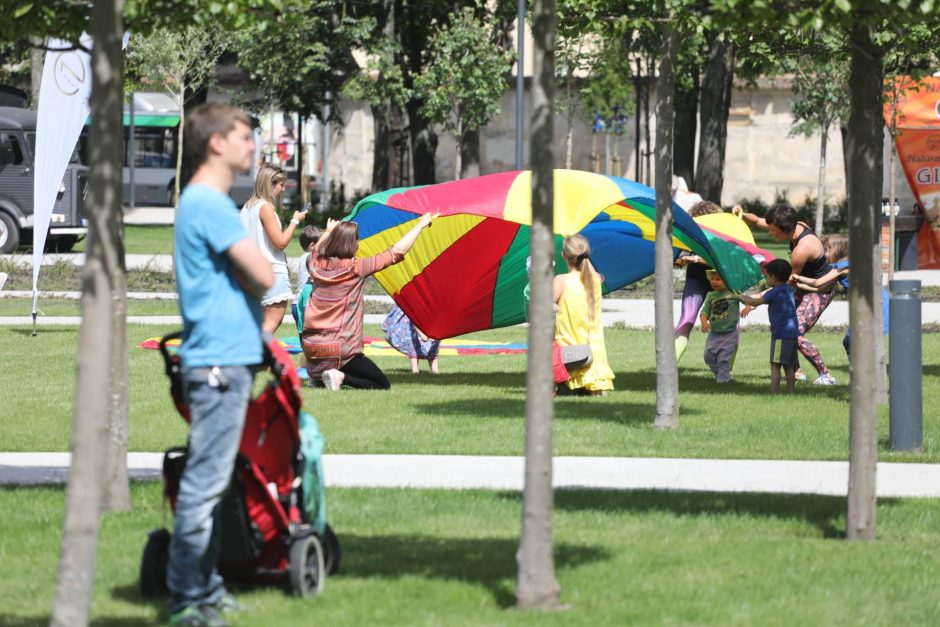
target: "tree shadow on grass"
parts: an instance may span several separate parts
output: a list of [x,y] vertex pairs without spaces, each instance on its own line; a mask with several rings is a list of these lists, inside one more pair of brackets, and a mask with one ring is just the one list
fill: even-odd
[[[417,576],[426,578],[459,581],[482,586],[490,592],[499,607],[508,608],[515,604],[514,588],[518,567],[516,561],[518,538],[446,538],[416,535],[363,536],[352,534],[341,535],[343,550],[342,576],[394,579],[406,576]],[[609,559],[611,554],[601,547],[560,543],[555,546],[555,564],[560,568],[573,568],[587,563]]]
[[[77,327],[74,325],[70,326],[42,326],[37,328],[37,335],[50,334],[75,334],[77,331]],[[7,329],[9,332],[23,336],[32,336],[32,328],[24,328],[15,327]]]
[[940,364],[922,364],[922,376],[940,376]]
[[[652,418],[655,414],[655,403],[617,402],[616,397],[609,396],[604,398],[567,396],[560,396],[555,399],[555,421],[600,421],[618,424],[652,423]],[[441,402],[417,404],[416,411],[429,416],[444,416],[467,419],[488,418],[525,419],[525,399],[521,396],[517,398],[495,398],[463,399]],[[683,415],[702,415],[703,410],[696,408],[683,408]]]
[[[732,493],[644,490],[601,490],[555,489],[555,508],[564,511],[579,511],[590,510],[623,512],[633,514],[642,514],[652,512],[667,512],[676,516],[697,517],[733,516],[804,520],[820,530],[822,538],[843,539],[846,497],[802,494],[798,495],[763,493]],[[519,500],[521,495],[515,492],[502,492],[501,498]],[[878,506],[890,506],[899,499],[879,498]]]

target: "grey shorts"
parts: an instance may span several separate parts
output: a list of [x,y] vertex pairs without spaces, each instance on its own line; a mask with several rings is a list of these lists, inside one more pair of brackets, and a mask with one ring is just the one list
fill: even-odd
[[772,339],[770,351],[770,363],[793,367],[798,367],[798,347],[796,338],[790,338],[786,339]]

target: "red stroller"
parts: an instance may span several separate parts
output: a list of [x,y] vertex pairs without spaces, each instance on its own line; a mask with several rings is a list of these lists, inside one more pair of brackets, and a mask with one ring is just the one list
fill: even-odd
[[[321,592],[327,572],[332,575],[339,569],[340,549],[338,539],[327,523],[321,460],[323,441],[314,418],[302,410],[301,383],[290,356],[275,338],[269,338],[264,349],[264,362],[273,378],[258,396],[250,401],[231,485],[221,503],[222,530],[219,572],[227,580],[268,583],[288,582],[295,595],[309,595]],[[166,567],[170,534],[165,528],[150,532],[143,554],[140,573],[140,588],[143,596],[150,597],[166,592]],[[180,480],[186,463],[186,447],[177,447],[166,451],[163,467],[164,494],[174,509]],[[186,422],[190,421],[189,408],[183,401],[179,356],[168,351],[167,342],[182,335],[177,333],[161,339],[160,348],[171,383],[171,395],[178,410]]]

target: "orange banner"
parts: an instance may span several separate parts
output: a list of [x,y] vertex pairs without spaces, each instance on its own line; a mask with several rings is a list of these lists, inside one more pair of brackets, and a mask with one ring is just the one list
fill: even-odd
[[900,77],[887,84],[884,101],[884,115],[886,124],[891,125],[892,117],[896,115],[896,145],[898,157],[910,187],[919,204],[924,210],[926,217],[918,237],[918,268],[940,268],[940,78],[930,77],[916,80],[910,77]]

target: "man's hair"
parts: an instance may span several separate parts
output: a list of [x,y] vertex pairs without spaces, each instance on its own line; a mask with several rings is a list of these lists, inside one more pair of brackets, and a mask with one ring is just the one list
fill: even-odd
[[777,227],[785,233],[792,233],[795,229],[797,222],[797,216],[796,211],[793,206],[788,203],[782,202],[772,207],[767,213],[765,217],[766,223]]
[[192,168],[196,169],[204,163],[208,157],[209,145],[210,138],[214,135],[227,136],[235,127],[240,122],[250,127],[250,121],[247,115],[240,109],[231,105],[219,103],[207,103],[197,107],[187,115],[185,133],[188,144]]
[[781,282],[786,282],[790,277],[792,270],[791,264],[787,261],[783,259],[777,258],[767,263],[765,269],[768,275],[773,276]]
[[320,228],[313,225],[306,225],[301,231],[299,237],[299,242],[302,249],[306,251],[309,249],[310,245],[318,242],[323,233],[323,229]]
[[344,259],[353,258],[358,250],[358,225],[354,222],[345,221],[335,225],[320,252],[320,257],[332,257]]
[[689,215],[694,218],[699,216],[717,213],[721,213],[722,211],[721,207],[710,201],[703,200],[694,204],[688,211]]

